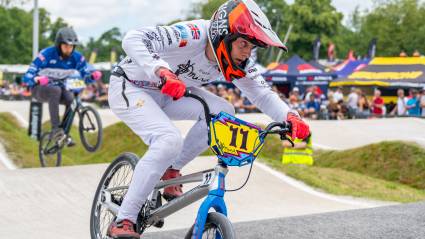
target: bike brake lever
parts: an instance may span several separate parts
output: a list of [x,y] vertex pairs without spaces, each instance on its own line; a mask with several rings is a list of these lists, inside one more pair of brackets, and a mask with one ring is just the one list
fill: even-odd
[[285,140],[289,141],[292,147],[296,146],[295,145],[293,141],[289,138],[288,138],[286,134],[281,134],[280,137],[282,141]]

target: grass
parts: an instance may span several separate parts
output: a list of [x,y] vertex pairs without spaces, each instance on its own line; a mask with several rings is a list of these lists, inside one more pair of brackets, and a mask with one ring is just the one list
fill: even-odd
[[[315,188],[334,194],[368,198],[387,201],[410,202],[425,200],[424,182],[425,178],[425,150],[414,144],[401,142],[385,142],[345,151],[315,151],[315,166],[309,167],[290,165],[282,165],[280,161],[282,152],[281,141],[276,137],[271,136],[267,139],[263,150],[259,156],[260,160],[274,168]],[[100,149],[94,153],[87,153],[80,142],[78,133],[75,126],[71,132],[73,139],[77,142],[77,146],[73,148],[64,148],[63,153],[63,165],[73,165],[99,163],[109,163],[122,152],[133,152],[140,156],[146,151],[147,147],[132,131],[122,123],[118,123],[104,129],[103,143]],[[6,113],[0,113],[0,140],[11,158],[18,167],[39,167],[38,154],[38,142],[28,137],[25,129],[20,128],[13,116]],[[202,155],[213,155],[209,150]]]
[[413,188],[409,186],[400,183],[392,182],[345,170],[336,168],[327,168],[316,166],[311,167],[296,165],[282,165],[279,160],[267,158],[261,158],[261,161],[279,171],[283,172],[289,176],[301,181],[313,187],[332,194],[359,197],[385,201],[391,201],[404,203],[425,200],[425,191]]
[[320,151],[315,154],[315,161],[317,166],[329,168],[338,168],[371,176],[377,178],[400,183],[411,186],[418,189],[425,189],[425,149],[414,143],[397,141],[383,142],[377,144],[373,144],[358,148],[342,151]]

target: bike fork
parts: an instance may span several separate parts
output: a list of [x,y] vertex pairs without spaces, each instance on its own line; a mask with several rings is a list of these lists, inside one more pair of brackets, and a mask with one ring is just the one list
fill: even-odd
[[213,187],[209,192],[208,197],[204,200],[199,209],[192,234],[192,239],[201,239],[209,211],[212,208],[217,212],[227,216],[227,208],[223,198],[225,191],[225,174],[219,173],[218,177],[216,177],[215,181],[212,183]]

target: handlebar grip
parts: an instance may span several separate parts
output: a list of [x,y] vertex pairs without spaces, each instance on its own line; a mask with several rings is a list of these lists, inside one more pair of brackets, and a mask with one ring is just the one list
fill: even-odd
[[184,93],[184,97],[190,97],[191,93],[191,91],[190,90],[186,88],[185,92]]

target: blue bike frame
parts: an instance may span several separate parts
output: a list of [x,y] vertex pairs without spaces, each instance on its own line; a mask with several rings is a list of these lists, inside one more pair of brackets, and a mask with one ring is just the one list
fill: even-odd
[[[226,172],[219,172],[218,176],[215,180],[211,185],[210,190],[207,197],[203,202],[199,208],[192,236],[193,239],[197,239],[202,238],[203,229],[204,229],[208,214],[208,213],[212,207],[215,211],[227,216],[227,208],[223,198],[225,193],[225,177],[227,173],[227,169],[223,167]],[[218,234],[217,239],[222,239]]]

